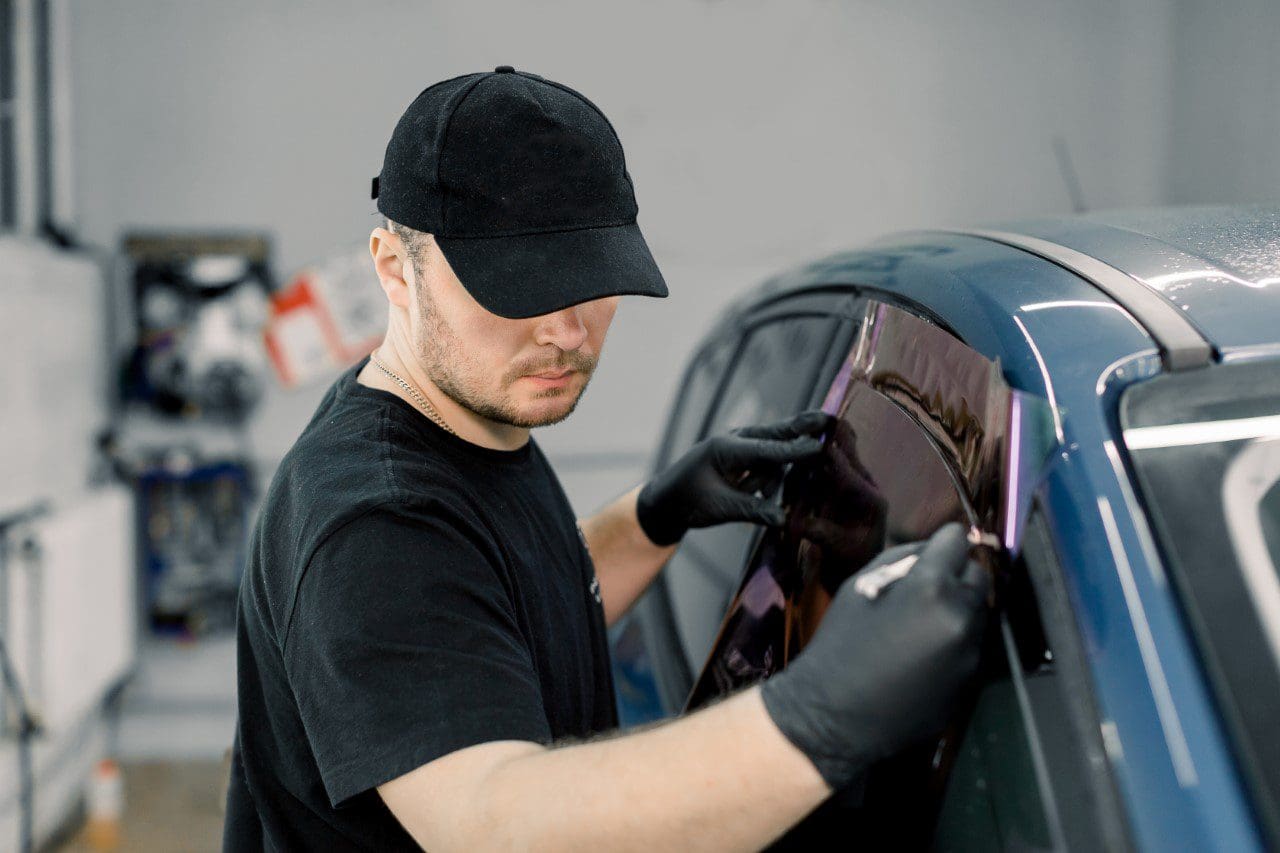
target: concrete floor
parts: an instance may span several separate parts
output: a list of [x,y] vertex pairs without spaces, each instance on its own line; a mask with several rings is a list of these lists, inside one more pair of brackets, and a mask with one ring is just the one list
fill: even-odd
[[[125,809],[120,842],[115,849],[132,853],[201,853],[205,851],[220,851],[223,819],[223,800],[228,769],[225,763],[217,761],[153,762],[126,763],[122,768],[125,794]],[[64,853],[90,853],[95,850],[82,827],[66,842],[51,848]]]

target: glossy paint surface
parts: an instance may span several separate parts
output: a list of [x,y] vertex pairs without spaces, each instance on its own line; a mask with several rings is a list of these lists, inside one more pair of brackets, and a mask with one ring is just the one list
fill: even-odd
[[[1125,390],[1162,372],[1152,340],[1127,311],[1089,283],[1052,263],[1011,247],[972,237],[924,232],[890,236],[864,249],[833,255],[772,278],[728,310],[712,338],[753,307],[802,291],[852,285],[868,296],[907,306],[946,327],[983,355],[998,362],[1009,386],[1048,401],[1055,441],[1061,446],[1040,479],[1022,485],[1033,490],[1058,556],[1101,718],[1101,737],[1125,812],[1129,837],[1139,849],[1257,850],[1265,847],[1173,587],[1160,560],[1149,523],[1134,488],[1118,422],[1118,403]],[[1223,361],[1270,360],[1280,368],[1280,304],[1274,207],[1239,210],[1162,211],[1110,214],[994,226],[1062,243],[1119,268],[1161,292],[1215,345]]]
[[1118,442],[1115,405],[1122,389],[1161,370],[1151,339],[1129,314],[1088,283],[1061,268],[1016,249],[975,238],[925,233],[889,237],[868,249],[832,256],[766,282],[763,293],[841,282],[862,285],[871,295],[902,299],[935,317],[990,360],[999,359],[1008,384],[1051,402],[1054,429],[1063,447],[1035,489],[1058,549],[1102,715],[1103,736],[1115,778],[1125,801],[1133,839],[1143,849],[1260,850],[1261,842],[1174,594],[1161,566],[1145,516],[1133,491]]
[[1043,238],[1083,252],[1128,273],[1174,304],[1228,359],[1280,353],[1280,207],[1270,206],[1173,208],[1096,213],[1073,219],[1026,221],[1006,226],[1020,233]]

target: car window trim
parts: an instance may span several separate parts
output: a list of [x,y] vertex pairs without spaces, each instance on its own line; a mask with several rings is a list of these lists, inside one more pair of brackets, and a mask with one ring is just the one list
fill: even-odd
[[[1027,518],[1022,553],[1022,564],[1026,570],[1039,615],[1040,626],[1053,657],[1054,674],[1062,680],[1062,694],[1067,697],[1066,708],[1075,738],[1087,752],[1082,761],[1092,801],[1087,807],[1091,816],[1098,820],[1101,837],[1107,850],[1127,850],[1132,848],[1129,831],[1102,736],[1102,719],[1086,661],[1083,640],[1065,584],[1058,549],[1049,526],[1041,500],[1037,497]],[[1054,806],[1064,818],[1071,815],[1071,810],[1064,810]],[[1021,666],[1016,658],[1010,658],[1010,667]]]
[[[794,302],[795,294],[789,293],[771,302],[774,310],[762,312],[753,309],[738,321],[723,329],[697,349],[682,375],[680,391],[664,428],[662,443],[653,465],[654,471],[670,462],[672,435],[699,356],[726,342],[732,334],[737,339],[726,344],[732,351],[702,416],[694,438],[695,442],[704,438],[715,413],[719,410],[725,391],[751,335],[762,326],[795,318],[814,317],[834,320],[834,329],[826,345],[828,349],[837,341],[843,328],[852,325],[855,318],[813,308],[805,310],[776,310]],[[659,625],[666,637],[648,637],[647,644],[661,649],[665,658],[673,659],[677,672],[665,675],[681,682],[682,690],[666,682],[661,673],[655,678],[664,707],[678,709],[694,683],[696,675],[683,650],[664,570],[658,574],[640,603]],[[811,386],[808,399],[812,400],[819,380],[832,361],[824,358],[809,378]],[[654,626],[644,627],[648,620],[641,620],[644,633],[650,635]],[[834,363],[838,365],[845,358],[842,353]],[[754,540],[746,553],[754,551]],[[837,301],[833,308],[844,307]],[[842,288],[841,295],[849,294]],[[663,667],[671,662],[664,660]]]
[[[669,464],[675,427],[686,403],[693,376],[700,365],[700,360],[721,345],[730,345],[732,350],[707,404],[707,410],[714,406],[726,378],[733,369],[741,348],[741,335],[735,344],[730,339],[730,333],[737,331],[736,327],[717,334],[695,350],[681,374],[677,393],[661,433],[661,441],[650,469],[651,473]],[[704,411],[693,441],[700,440],[706,421],[706,411]]]
[[1214,346],[1180,309],[1164,295],[1137,278],[1090,255],[1045,239],[1009,232],[980,229],[940,229],[937,233],[955,234],[996,242],[1041,258],[1071,272],[1101,291],[1130,313],[1156,343],[1167,371],[1178,372],[1207,366],[1216,359]]
[[[810,318],[835,320],[835,328],[827,343],[828,348],[838,334],[841,316],[813,309],[808,310],[784,311],[758,316],[754,312],[743,320],[736,328],[738,335],[737,343],[697,431],[695,442],[708,437],[708,430],[723,401],[730,379],[738,368],[739,361],[752,335],[763,327],[788,320]],[[810,398],[812,397],[812,385],[816,384],[822,368],[828,363],[824,361],[810,373],[809,380],[811,385]]]

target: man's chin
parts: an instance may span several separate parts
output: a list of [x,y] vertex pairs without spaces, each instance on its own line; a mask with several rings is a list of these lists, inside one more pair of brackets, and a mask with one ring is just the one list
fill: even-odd
[[513,421],[514,425],[529,428],[548,426],[559,423],[568,418],[576,407],[580,395],[567,396],[559,397],[548,397],[536,398],[523,406],[518,416],[518,422]]
[[585,384],[580,388],[569,388],[538,392],[525,397],[517,403],[513,400],[508,403],[505,421],[511,425],[526,428],[532,428],[553,425],[565,420],[575,409],[585,390]]

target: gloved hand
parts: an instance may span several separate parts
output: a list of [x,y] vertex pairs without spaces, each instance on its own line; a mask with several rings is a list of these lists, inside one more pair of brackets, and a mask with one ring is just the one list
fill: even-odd
[[872,475],[858,457],[856,432],[846,420],[837,420],[820,459],[793,470],[809,475],[796,481],[795,495],[784,493],[784,500],[790,504],[789,522],[793,535],[801,536],[819,547],[822,555],[821,568],[824,588],[831,594],[852,568],[864,566],[884,549],[888,505]]
[[659,545],[673,545],[689,529],[733,521],[749,521],[777,527],[785,522],[785,513],[768,500],[781,481],[782,464],[812,457],[822,451],[819,437],[833,421],[832,416],[817,410],[804,412],[788,420],[766,425],[740,428],[729,433],[704,439],[648,482],[638,495],[637,514],[640,525],[650,540]]
[[[988,574],[984,568],[967,558],[968,543],[962,526],[952,522],[939,529],[929,540],[890,548],[840,586],[811,641],[786,668],[761,684],[762,697],[773,722],[813,763],[833,790],[844,786],[869,765],[942,730],[962,688],[976,670],[987,609]],[[909,575],[887,586],[872,600],[854,589],[854,583],[864,573],[912,554],[919,556]]]

